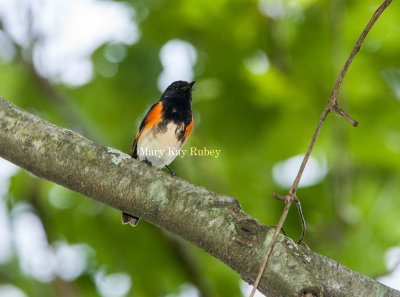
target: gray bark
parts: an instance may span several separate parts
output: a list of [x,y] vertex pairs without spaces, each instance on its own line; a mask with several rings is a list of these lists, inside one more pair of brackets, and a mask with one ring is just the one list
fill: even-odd
[[[206,251],[232,268],[248,283],[253,283],[269,242],[272,236],[272,230],[243,212],[237,200],[233,198],[211,192],[132,159],[126,154],[115,149],[101,146],[72,131],[60,128],[24,111],[0,98],[0,156],[38,176],[68,188],[117,209],[139,217],[183,238]],[[328,258],[305,249],[286,237],[280,235],[275,245],[258,289],[269,296],[298,296],[310,292],[317,296],[400,296],[400,292],[391,289],[367,277],[357,273]]]

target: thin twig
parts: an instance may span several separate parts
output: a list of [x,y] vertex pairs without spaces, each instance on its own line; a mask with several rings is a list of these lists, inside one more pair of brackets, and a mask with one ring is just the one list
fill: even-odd
[[295,201],[297,206],[299,215],[301,220],[302,226],[302,234],[300,238],[297,243],[299,244],[303,244],[304,245],[309,249],[307,245],[303,242],[304,236],[305,238],[306,229],[306,225],[305,220],[303,215],[300,201],[297,198],[293,201]]
[[304,236],[305,230],[304,218],[302,217],[301,208],[296,193],[299,183],[313,148],[322,126],[326,118],[330,111],[335,111],[348,121],[355,127],[358,127],[358,122],[353,119],[338,106],[337,101],[337,95],[345,75],[352,61],[357,53],[360,49],[368,33],[382,13],[393,0],[385,0],[375,12],[364,30],[358,40],[345,64],[336,82],[331,94],[328,102],[324,110],[321,115],[314,133],[297,175],[287,196],[281,196],[275,193],[272,195],[277,199],[284,201],[286,205],[284,209],[278,225],[275,230],[265,255],[263,261],[253,285],[253,289],[249,297],[253,297],[255,293],[268,260],[277,237],[288,213],[290,207],[293,202],[294,201],[298,202],[299,213],[301,217],[303,226],[303,232],[299,243],[303,243],[302,240]]
[[337,104],[337,97],[338,91],[340,87],[344,77],[353,59],[360,49],[366,37],[370,30],[382,13],[393,0],[385,0],[377,10],[376,10],[371,19],[362,33],[357,42],[345,64],[336,82],[331,94],[329,101],[332,107]]
[[358,121],[357,121],[353,119],[342,109],[337,105],[336,104],[333,108],[334,111],[338,113],[350,123],[355,127],[359,126],[358,125]]
[[[284,236],[286,236],[286,233],[283,227],[281,227],[281,230]],[[270,225],[267,227],[271,227],[275,228],[279,225]]]
[[312,137],[310,144],[304,157],[296,177],[294,182],[290,190],[289,189],[289,194],[294,195],[297,190],[299,183],[309,158],[312,150],[314,146],[322,126],[326,118],[330,111],[329,105],[329,101],[328,104],[321,115],[316,128]]
[[272,237],[271,242],[268,247],[261,266],[258,272],[257,277],[254,283],[253,288],[251,292],[250,297],[253,297],[255,293],[257,288],[263,272],[267,262],[269,258],[270,253],[272,252],[273,244],[270,244],[275,242],[278,235],[285,219],[288,213],[292,200],[291,200],[287,202],[281,217],[278,224],[277,228],[276,228]]

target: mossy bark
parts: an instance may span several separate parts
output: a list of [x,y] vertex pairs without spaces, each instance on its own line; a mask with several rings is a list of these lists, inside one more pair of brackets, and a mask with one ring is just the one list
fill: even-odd
[[[245,281],[252,283],[257,273],[273,231],[242,211],[238,201],[233,198],[211,192],[132,159],[126,154],[117,150],[101,146],[72,131],[60,128],[24,111],[0,98],[0,156],[38,176],[61,185],[117,209],[139,217],[183,238],[206,251],[238,272]],[[318,296],[400,296],[400,292],[391,289],[365,276],[359,274],[327,258],[307,250],[297,245],[287,237],[279,236],[258,289],[269,296],[300,296],[308,291]]]

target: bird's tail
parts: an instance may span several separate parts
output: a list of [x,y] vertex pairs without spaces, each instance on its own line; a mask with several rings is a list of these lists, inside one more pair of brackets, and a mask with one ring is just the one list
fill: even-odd
[[138,224],[139,220],[139,218],[134,216],[132,216],[124,212],[123,212],[121,218],[122,220],[122,224],[128,224],[128,223],[133,227],[134,227]]

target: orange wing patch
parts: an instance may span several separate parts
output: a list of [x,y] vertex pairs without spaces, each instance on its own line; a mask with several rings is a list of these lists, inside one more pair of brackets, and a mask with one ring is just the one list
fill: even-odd
[[186,128],[185,135],[185,141],[187,138],[190,134],[193,128],[193,116],[192,119],[190,123]]
[[138,131],[133,144],[130,154],[133,158],[137,158],[137,152],[136,152],[139,139],[143,132],[147,130],[153,126],[159,123],[162,119],[162,110],[163,106],[162,102],[159,102],[151,108],[143,120]]

